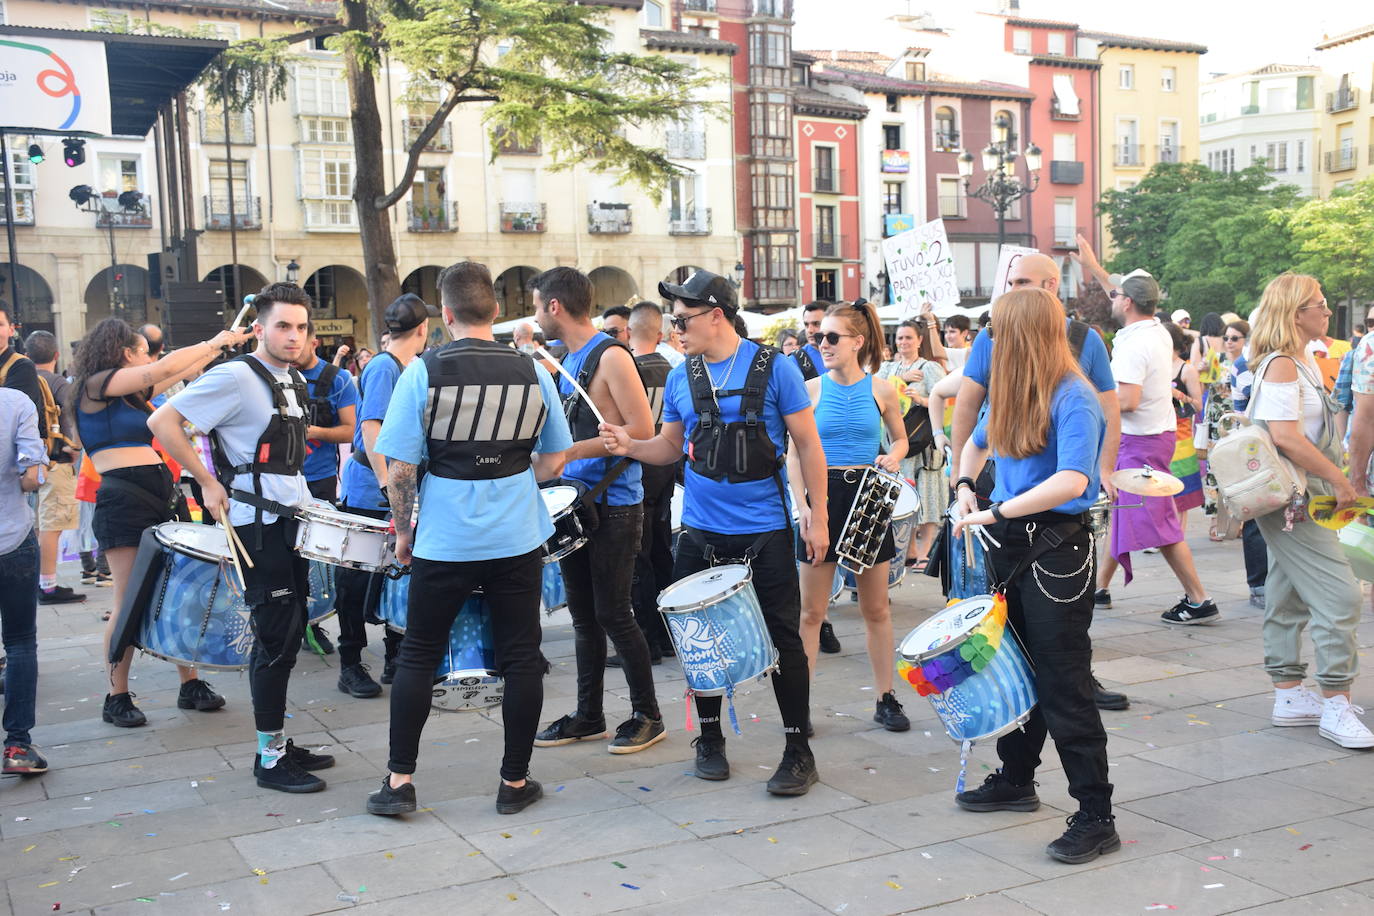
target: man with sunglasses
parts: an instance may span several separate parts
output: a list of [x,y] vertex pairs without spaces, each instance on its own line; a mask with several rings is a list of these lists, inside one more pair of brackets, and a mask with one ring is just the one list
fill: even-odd
[[[808,739],[809,669],[800,634],[800,595],[783,459],[791,436],[813,504],[813,525],[805,535],[809,562],[822,563],[829,545],[826,511],[826,464],[807,391],[796,362],[739,336],[733,327],[738,311],[733,287],[720,275],[698,270],[681,284],[660,283],[660,296],[673,303],[673,320],[690,359],[668,376],[661,433],[650,440],[635,439],[622,427],[608,424],[600,427],[605,450],[651,464],[671,464],[685,455],[683,529],[674,566],[674,581],[723,562],[748,562],[768,632],[779,654],[779,669],[771,676],[787,743],[781,763],[767,785],[770,794],[804,795],[818,778]],[[730,774],[720,720],[721,697],[696,697],[701,734],[696,740],[695,775],[708,780],[726,780]]]
[[601,332],[611,338],[627,345],[629,344],[628,328],[631,309],[623,304],[606,308],[603,313]]
[[805,333],[804,345],[801,349],[809,358],[812,365],[819,372],[823,363],[819,348],[821,323],[828,309],[833,303],[823,300],[816,300],[806,305],[803,310],[803,325]]

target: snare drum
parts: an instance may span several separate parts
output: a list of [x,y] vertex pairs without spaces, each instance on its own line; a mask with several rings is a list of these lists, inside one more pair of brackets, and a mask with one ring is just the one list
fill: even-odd
[[336,611],[335,604],[337,596],[332,565],[314,560],[309,560],[309,582],[310,592],[307,605],[307,612],[310,625],[317,624],[334,615]]
[[892,521],[892,531],[896,553],[890,562],[889,573],[889,588],[896,587],[903,579],[906,573],[906,560],[908,548],[916,527],[920,506],[919,493],[907,481],[903,479],[893,512]]
[[588,539],[576,510],[582,494],[576,487],[562,485],[543,488],[540,492],[555,530],[544,546],[544,560],[546,564],[553,563],[571,554],[586,544]]
[[760,680],[777,669],[779,655],[768,633],[754,588],[750,569],[744,565],[733,564],[714,567],[685,577],[662,591],[657,599],[689,688],[695,695],[718,696],[732,693],[734,687]]
[[1110,510],[1113,504],[1110,497],[1104,490],[1088,510],[1090,518],[1090,528],[1093,539],[1098,539],[1106,537],[1110,529]]
[[309,504],[298,508],[299,523],[295,548],[298,553],[307,558],[334,565],[371,572],[383,571],[394,564],[394,537],[390,534],[390,522],[342,512],[325,506]]
[[899,645],[898,675],[930,701],[951,739],[962,742],[994,739],[1026,723],[1036,702],[1034,675],[1023,651],[1007,622],[1005,598],[983,595],[953,603],[911,631]]

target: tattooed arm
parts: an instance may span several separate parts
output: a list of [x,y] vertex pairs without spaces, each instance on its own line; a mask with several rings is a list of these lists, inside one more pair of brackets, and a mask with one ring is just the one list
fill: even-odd
[[417,465],[393,459],[388,459],[388,493],[396,535],[396,556],[398,561],[407,566],[412,560],[416,500]]

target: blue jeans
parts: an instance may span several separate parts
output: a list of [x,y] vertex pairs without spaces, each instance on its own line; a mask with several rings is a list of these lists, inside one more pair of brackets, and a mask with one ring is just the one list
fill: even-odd
[[31,529],[23,542],[14,550],[0,557],[0,632],[7,658],[5,674],[5,701],[3,719],[7,745],[31,743],[30,729],[35,725],[36,687],[38,674],[36,652],[36,619],[39,551],[35,534]]

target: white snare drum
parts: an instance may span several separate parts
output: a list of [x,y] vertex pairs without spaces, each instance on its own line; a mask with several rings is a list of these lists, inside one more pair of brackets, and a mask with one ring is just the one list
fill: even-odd
[[581,495],[576,487],[562,485],[541,489],[540,493],[555,529],[554,533],[544,544],[544,560],[546,564],[555,562],[571,554],[586,544],[588,540],[576,511]]
[[299,525],[295,548],[300,555],[329,564],[373,572],[383,571],[394,564],[394,537],[390,532],[390,522],[351,514],[316,505],[306,505],[298,509]]
[[896,587],[903,579],[906,573],[906,563],[907,551],[916,526],[920,507],[920,498],[915,488],[903,479],[900,492],[893,510],[892,529],[895,548],[895,553],[889,568],[889,588]]

